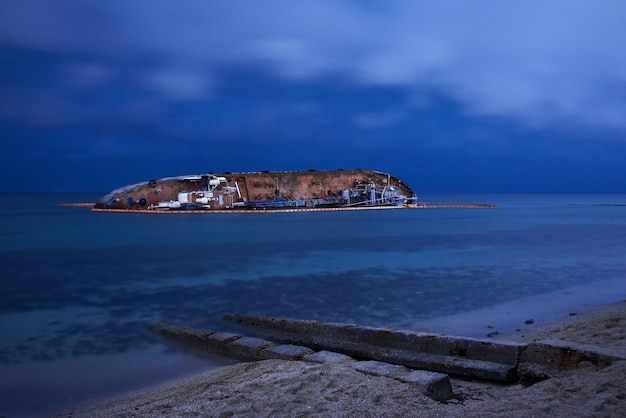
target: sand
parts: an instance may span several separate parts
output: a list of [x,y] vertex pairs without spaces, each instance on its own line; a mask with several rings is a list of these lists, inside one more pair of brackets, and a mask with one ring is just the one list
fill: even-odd
[[[532,416],[605,417],[624,416],[626,409],[626,361],[619,361],[599,371],[592,364],[584,365],[575,370],[561,372],[557,376],[530,386],[518,384],[502,385],[481,381],[453,379],[454,392],[465,394],[465,401],[452,400],[446,403],[438,402],[421,394],[412,386],[387,377],[365,375],[342,364],[314,364],[296,361],[267,360],[258,362],[238,364],[57,415],[77,417],[106,417],[203,416],[220,417],[243,416],[266,417],[309,416],[340,417],[356,416],[367,417],[411,417],[497,416],[526,417]],[[598,350],[626,358],[626,300],[592,311],[572,315],[550,323],[538,326],[528,326],[518,333],[499,338],[520,341],[563,340],[587,345]]]

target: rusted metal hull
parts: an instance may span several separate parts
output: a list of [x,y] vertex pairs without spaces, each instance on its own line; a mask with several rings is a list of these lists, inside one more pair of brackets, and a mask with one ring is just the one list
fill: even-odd
[[352,170],[342,170],[274,172],[267,171],[259,172],[208,174],[173,177],[147,181],[123,187],[104,196],[95,204],[94,209],[102,210],[163,211],[236,211],[259,210],[305,210],[329,208],[392,207],[412,204],[417,201],[417,195],[409,185],[399,178],[389,174],[370,170],[356,169]]

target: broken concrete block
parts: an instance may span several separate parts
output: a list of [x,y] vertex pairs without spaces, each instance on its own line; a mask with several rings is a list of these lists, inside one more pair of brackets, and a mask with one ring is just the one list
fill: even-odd
[[310,355],[314,353],[314,351],[307,347],[288,344],[272,346],[264,349],[260,352],[260,357],[263,359],[270,359],[293,360],[300,360],[305,356]]
[[261,351],[275,346],[276,344],[270,341],[252,337],[242,337],[226,344],[225,349],[228,354],[228,356],[248,361],[261,359]]
[[343,363],[347,362],[356,361],[351,357],[347,355],[335,352],[323,350],[321,351],[312,353],[303,357],[304,361],[315,363]]
[[408,373],[408,369],[406,367],[402,366],[379,361],[357,361],[350,365],[353,369],[357,370],[363,373],[378,376],[382,376],[393,377]]
[[525,344],[515,342],[499,341],[492,341],[467,338],[467,343],[465,357],[470,359],[512,365],[517,364],[519,358],[522,350],[525,346]]
[[164,323],[158,323],[151,328],[156,331],[166,336],[193,347],[202,350],[216,352],[223,354],[225,344],[240,338],[240,336],[235,334],[204,329],[197,329],[181,326],[172,325]]
[[244,326],[253,328],[265,337],[287,343],[308,346],[315,350],[327,350],[342,353],[353,357],[380,361],[439,372],[458,374],[464,376],[503,381],[511,381],[517,378],[516,368],[519,354],[523,345],[516,343],[502,342],[398,330],[387,328],[378,328],[351,324],[331,323],[283,318],[259,317],[237,315],[228,318]]
[[399,380],[416,386],[421,393],[432,398],[433,399],[439,401],[447,399],[453,394],[452,386],[448,375],[440,373],[422,370],[414,370],[409,372],[409,373],[399,377]]
[[241,338],[241,336],[236,334],[225,332],[214,332],[196,343],[194,347],[219,354],[228,356],[226,345]]
[[435,372],[420,370],[410,370],[405,367],[398,365],[377,361],[359,361],[351,364],[352,368],[366,374],[390,377],[415,386],[419,392],[437,401],[447,399],[453,394],[452,387],[449,376],[445,374]]
[[358,358],[369,358],[381,361],[402,365],[413,369],[428,370],[448,374],[453,374],[462,376],[501,381],[511,381],[515,380],[517,376],[516,369],[517,364],[503,364],[469,359],[461,357],[396,349],[387,349],[380,347],[367,347],[359,354]]
[[176,337],[180,339],[197,340],[202,340],[215,333],[215,331],[211,330],[190,328],[185,326],[179,326],[168,324],[164,322],[161,322],[152,326],[153,330],[165,335]]
[[559,370],[569,370],[577,368],[580,363],[585,362],[591,363],[598,368],[603,368],[622,358],[602,352],[593,347],[560,340],[545,340],[530,343],[523,349],[520,358],[518,369],[521,376],[528,379],[543,379],[555,376]]
[[238,339],[242,337],[239,335],[227,332],[213,332],[204,340],[210,340],[217,343],[226,344],[233,341]]

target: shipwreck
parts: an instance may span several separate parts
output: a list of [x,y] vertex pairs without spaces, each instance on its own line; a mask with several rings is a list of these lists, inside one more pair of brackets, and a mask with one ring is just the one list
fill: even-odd
[[401,179],[390,174],[371,170],[357,169],[345,170],[332,170],[242,172],[238,173],[225,172],[218,174],[212,173],[155,179],[129,185],[112,191],[97,201],[93,208],[97,210],[138,211],[235,211],[274,210],[301,210],[355,208],[399,207],[415,204],[418,198],[413,189]]

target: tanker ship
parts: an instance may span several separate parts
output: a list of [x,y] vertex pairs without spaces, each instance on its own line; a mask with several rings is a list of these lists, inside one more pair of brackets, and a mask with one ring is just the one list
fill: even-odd
[[347,170],[332,170],[282,171],[243,172],[239,173],[224,172],[219,174],[213,173],[172,177],[151,180],[129,185],[112,191],[97,201],[94,206],[94,210],[139,211],[212,211],[295,210],[309,210],[325,208],[353,208],[398,207],[416,203],[417,195],[409,185],[399,178],[390,174],[371,170],[357,169]]

